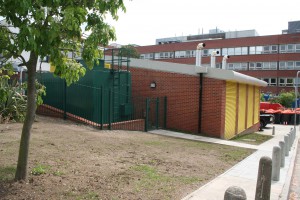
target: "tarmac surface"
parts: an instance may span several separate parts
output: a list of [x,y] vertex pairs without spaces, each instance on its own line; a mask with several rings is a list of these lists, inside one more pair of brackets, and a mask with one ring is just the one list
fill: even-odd
[[[284,141],[284,136],[288,134],[294,126],[290,125],[269,125],[260,134],[272,135],[273,126],[275,127],[275,134],[273,138],[259,145],[252,145],[231,141],[194,135],[164,130],[157,130],[149,131],[152,133],[166,136],[213,143],[254,149],[258,150],[231,168],[208,183],[182,199],[183,200],[220,200],[224,199],[224,194],[228,187],[233,186],[241,187],[245,191],[248,200],[255,200],[255,195],[258,171],[259,161],[262,156],[272,157],[273,146],[279,146],[279,141]],[[300,136],[300,129],[297,125],[296,132],[296,136],[288,156],[285,157],[285,166],[280,169],[280,177],[279,181],[272,181],[271,186],[271,200],[296,200],[300,199],[300,148],[298,144]]]

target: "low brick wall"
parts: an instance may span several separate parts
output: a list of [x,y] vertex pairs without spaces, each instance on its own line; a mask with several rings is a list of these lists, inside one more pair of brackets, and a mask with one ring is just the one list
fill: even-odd
[[[143,119],[137,119],[135,120],[131,120],[119,122],[112,123],[111,125],[111,129],[114,130],[125,130],[140,131],[144,131],[145,127],[145,120]],[[64,111],[51,106],[43,104],[44,105],[39,106],[36,113],[40,114],[53,117],[62,118],[64,117]],[[101,124],[96,123],[78,116],[74,115],[70,113],[66,113],[67,117],[69,120],[94,126],[94,127],[99,128],[101,127]],[[108,129],[109,125],[110,124],[103,124],[103,129]]]

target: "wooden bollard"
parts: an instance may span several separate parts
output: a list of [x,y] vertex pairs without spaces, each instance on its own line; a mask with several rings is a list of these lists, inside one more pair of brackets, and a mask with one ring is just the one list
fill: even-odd
[[241,188],[236,186],[232,186],[228,188],[225,192],[224,196],[224,200],[245,200],[247,199],[245,191]]
[[259,164],[257,182],[255,196],[255,200],[270,200],[271,182],[272,165],[272,161],[271,158],[264,156],[265,157],[261,157]]

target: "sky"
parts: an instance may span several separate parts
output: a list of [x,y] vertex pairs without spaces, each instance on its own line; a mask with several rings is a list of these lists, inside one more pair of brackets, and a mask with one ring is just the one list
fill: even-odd
[[154,45],[157,38],[162,38],[178,36],[195,35],[203,33],[208,33],[210,29],[219,29],[224,31],[249,30],[255,29],[259,35],[268,35],[281,34],[282,29],[288,29],[288,21],[296,21],[300,20],[300,0],[247,0],[249,1],[241,0],[178,0],[124,0],[126,8],[126,13],[120,12],[118,21],[113,21],[108,17],[106,21],[116,28],[117,40],[112,42],[124,45],[128,44],[147,45]]

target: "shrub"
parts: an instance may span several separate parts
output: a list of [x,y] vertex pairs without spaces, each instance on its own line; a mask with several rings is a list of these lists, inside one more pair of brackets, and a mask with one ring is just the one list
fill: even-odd
[[[26,113],[27,97],[24,93],[28,85],[25,83],[22,85],[18,84],[17,79],[10,78],[15,74],[11,65],[7,63],[7,65],[0,67],[0,123],[11,121],[16,121],[20,122],[24,121]],[[37,106],[43,104],[42,96],[46,95],[45,88],[46,87],[36,81],[37,94],[36,92],[36,100]]]
[[285,107],[288,108],[292,107],[292,104],[295,100],[295,93],[293,92],[281,92],[278,96],[273,98],[271,101],[273,103],[279,103]]
[[0,69],[0,119],[0,123],[13,120],[14,121],[23,121],[25,117],[26,111],[26,106],[27,98],[26,96],[22,94],[22,87],[17,84],[19,83],[15,80],[11,82],[10,83],[10,78],[13,74],[11,70],[12,69]]

